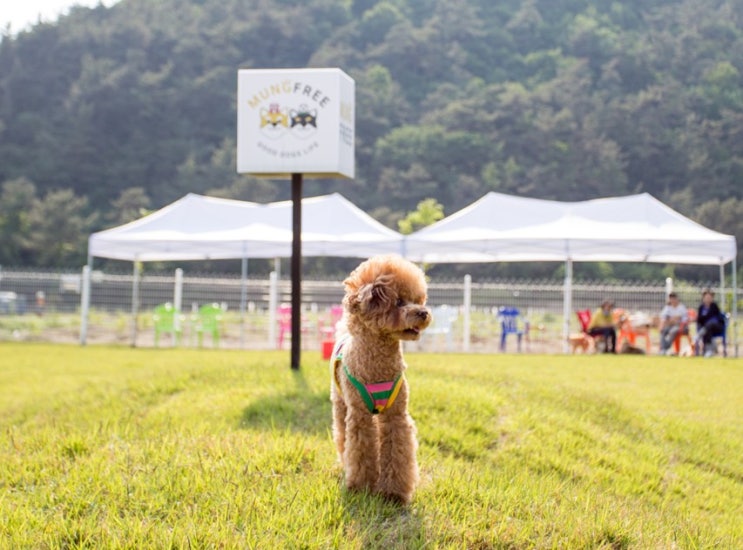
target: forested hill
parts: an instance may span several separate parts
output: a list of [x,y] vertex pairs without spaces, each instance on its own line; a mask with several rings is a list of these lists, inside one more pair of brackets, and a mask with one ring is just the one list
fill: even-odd
[[705,225],[743,239],[743,0],[122,0],[112,7],[76,8],[53,24],[43,23],[14,36],[6,29],[0,48],[0,265],[80,265],[88,232],[121,223],[191,192],[262,201],[289,197],[288,183],[253,179],[235,174],[236,76],[238,68],[291,67],[340,67],[356,80],[357,179],[306,182],[305,195],[338,191],[390,226],[425,198],[436,198],[449,214],[492,190],[531,197],[572,200],[648,192]]

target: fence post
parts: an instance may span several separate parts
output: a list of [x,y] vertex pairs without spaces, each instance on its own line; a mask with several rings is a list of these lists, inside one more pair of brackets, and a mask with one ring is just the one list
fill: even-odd
[[567,259],[565,267],[565,275],[563,293],[563,353],[567,354],[570,352],[569,345],[570,325],[572,317],[572,284],[573,268],[572,259]]
[[178,267],[175,271],[174,296],[174,315],[173,324],[174,330],[173,337],[175,340],[177,334],[181,331],[181,327],[182,296],[183,292],[183,269]]
[[276,336],[276,313],[278,306],[277,302],[278,288],[278,275],[276,271],[272,271],[269,276],[269,295],[268,308],[269,312],[268,339],[269,349],[273,346],[275,346]]
[[241,260],[241,276],[240,299],[240,349],[245,349],[246,338],[245,335],[246,311],[247,305],[247,284],[248,260],[245,251],[244,256]]
[[470,351],[471,331],[471,276],[467,273],[464,277],[463,316],[463,352],[467,353]]
[[87,341],[88,321],[90,298],[90,271],[91,273],[90,265],[85,265],[82,269],[81,309],[80,345],[86,345]]

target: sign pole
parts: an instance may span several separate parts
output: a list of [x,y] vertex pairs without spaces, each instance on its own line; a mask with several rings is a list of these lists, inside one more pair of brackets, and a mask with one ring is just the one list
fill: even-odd
[[301,342],[301,275],[302,253],[301,240],[302,222],[301,218],[302,204],[302,189],[303,175],[299,173],[292,173],[292,221],[293,229],[291,271],[292,294],[291,299],[292,312],[291,323],[291,370],[298,370],[300,366]]
[[[355,112],[355,82],[339,68],[299,68],[295,69],[239,69],[237,83],[237,148],[236,164],[237,172],[270,178],[291,178],[292,187],[291,302],[291,370],[300,369],[302,308],[301,274],[302,266],[302,183],[304,174],[318,178],[354,178]],[[288,233],[287,219],[283,218],[272,225],[283,234]],[[283,241],[276,249],[279,254],[287,255],[288,242]]]

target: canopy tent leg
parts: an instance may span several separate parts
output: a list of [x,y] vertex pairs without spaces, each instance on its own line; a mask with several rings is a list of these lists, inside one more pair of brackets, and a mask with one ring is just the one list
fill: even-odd
[[178,334],[182,331],[181,322],[183,286],[183,269],[178,267],[175,271],[174,294],[174,311],[173,326],[174,330],[172,335],[174,348],[178,343]]
[[90,302],[91,265],[91,258],[89,258],[87,265],[83,266],[82,271],[81,307],[80,345],[84,346],[87,342],[88,322]]
[[248,259],[244,256],[241,261],[241,288],[240,311],[240,345],[241,349],[245,349],[246,342],[245,335],[246,312],[247,302],[247,285],[248,263]]
[[467,274],[464,278],[463,317],[464,326],[463,327],[463,352],[468,354],[470,350],[471,330],[471,275]]
[[137,261],[133,261],[132,288],[131,322],[130,339],[130,347],[136,347],[136,344],[138,328],[137,320],[139,308],[139,282],[141,271],[141,263]]
[[737,271],[736,258],[733,258],[731,266],[732,266],[732,287],[733,291],[732,300],[732,321],[731,323],[732,327],[728,330],[732,330],[733,338],[733,344],[734,356],[738,358],[737,323],[738,302],[737,301]]
[[567,259],[565,266],[565,276],[563,294],[564,292],[563,313],[563,353],[568,354],[570,350],[569,345],[570,327],[572,316],[572,288],[573,266],[572,259]]
[[720,264],[719,268],[720,280],[720,292],[721,300],[719,305],[722,312],[726,310],[725,282],[724,264]]

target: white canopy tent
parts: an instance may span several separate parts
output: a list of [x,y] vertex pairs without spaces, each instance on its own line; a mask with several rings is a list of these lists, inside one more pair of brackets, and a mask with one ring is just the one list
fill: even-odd
[[[189,194],[175,202],[147,216],[124,225],[92,234],[89,238],[88,264],[83,274],[81,343],[85,344],[89,303],[90,271],[94,257],[134,261],[133,314],[136,314],[138,262],[223,259],[243,259],[243,288],[246,280],[248,258],[275,258],[291,256],[292,238],[292,201],[261,204]],[[401,253],[403,237],[372,218],[338,193],[302,199],[302,238],[303,256],[367,257],[377,253]],[[241,314],[245,308],[244,298],[241,303]],[[137,336],[133,327],[132,340]],[[176,308],[178,292],[176,287]]]
[[[92,234],[89,239],[89,256],[142,262],[155,261],[287,257],[291,255],[292,230],[292,201],[261,204],[189,194],[175,202],[147,216],[124,225]],[[302,232],[303,256],[365,257],[375,254],[401,251],[402,236],[373,219],[339,194],[334,194],[302,199],[303,217]]]
[[[574,202],[562,202],[518,197],[491,192],[472,204],[446,218],[407,237],[405,244],[405,256],[415,261],[434,263],[545,261],[566,261],[564,304],[564,339],[567,343],[571,313],[572,261],[645,262],[720,265],[721,286],[724,282],[724,265],[732,261],[732,282],[736,287],[736,237],[715,232],[686,218],[648,194]],[[737,311],[736,295],[734,291],[732,308],[734,319]]]

